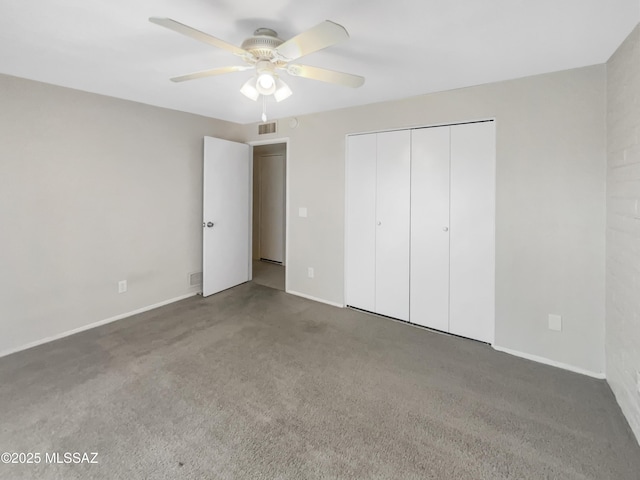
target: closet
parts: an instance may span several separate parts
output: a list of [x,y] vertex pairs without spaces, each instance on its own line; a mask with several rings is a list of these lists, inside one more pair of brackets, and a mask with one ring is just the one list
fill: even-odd
[[347,140],[346,191],[346,305],[485,342],[492,342],[494,326],[495,212],[495,129],[493,121],[471,123],[349,136]]

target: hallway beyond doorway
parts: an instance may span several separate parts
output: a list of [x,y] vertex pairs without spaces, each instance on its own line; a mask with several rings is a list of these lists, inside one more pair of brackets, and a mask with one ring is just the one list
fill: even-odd
[[253,260],[253,282],[265,286],[279,290],[285,291],[285,266],[274,263],[257,260]]

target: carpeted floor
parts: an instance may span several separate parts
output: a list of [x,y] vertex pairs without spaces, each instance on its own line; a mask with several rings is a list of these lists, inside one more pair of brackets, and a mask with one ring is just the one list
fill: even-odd
[[[252,282],[208,298],[196,297],[26,351],[0,359],[0,452],[41,452],[42,463],[27,465],[0,464],[0,479],[350,479],[640,479],[640,449],[605,382],[498,353],[481,343],[444,336],[394,321],[308,301]],[[45,464],[44,453],[98,452],[97,464]]]

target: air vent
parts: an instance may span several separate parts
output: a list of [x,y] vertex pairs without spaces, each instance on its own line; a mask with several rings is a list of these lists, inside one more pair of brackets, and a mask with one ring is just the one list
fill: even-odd
[[189,276],[189,285],[192,286],[198,286],[202,285],[202,276],[203,276],[202,272],[199,272],[195,273],[191,273]]
[[261,135],[276,133],[277,129],[276,128],[276,122],[272,122],[270,123],[259,124],[258,127],[258,134]]

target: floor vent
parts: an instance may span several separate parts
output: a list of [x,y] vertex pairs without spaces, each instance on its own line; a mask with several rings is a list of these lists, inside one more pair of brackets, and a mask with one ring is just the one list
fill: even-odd
[[189,285],[192,286],[198,286],[202,285],[202,277],[203,273],[202,272],[199,272],[195,273],[191,273],[189,276]]
[[258,134],[261,135],[276,133],[277,129],[276,127],[276,123],[274,120],[274,122],[259,124],[258,127]]

